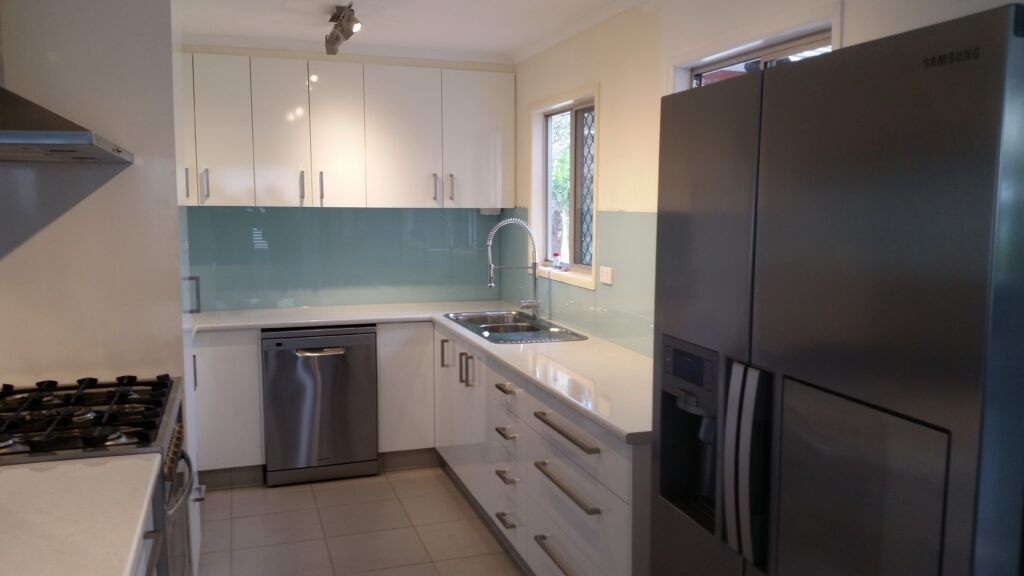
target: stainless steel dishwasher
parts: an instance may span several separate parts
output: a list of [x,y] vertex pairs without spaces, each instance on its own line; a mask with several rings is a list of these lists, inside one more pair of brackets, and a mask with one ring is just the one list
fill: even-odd
[[335,328],[268,330],[262,331],[265,452],[266,460],[266,484],[270,486],[373,474],[378,472],[378,448],[376,326],[353,326]]

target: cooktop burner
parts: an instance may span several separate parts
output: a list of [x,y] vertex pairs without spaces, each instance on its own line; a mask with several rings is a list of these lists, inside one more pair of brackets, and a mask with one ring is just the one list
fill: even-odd
[[52,455],[70,451],[86,452],[106,450],[110,447],[131,447],[146,446],[154,442],[160,430],[165,408],[171,400],[174,381],[168,374],[141,380],[133,375],[119,376],[112,382],[101,382],[95,378],[83,378],[72,384],[63,384],[50,380],[38,382],[34,387],[20,388],[4,383],[0,389],[0,464],[13,462],[5,461],[16,455]]

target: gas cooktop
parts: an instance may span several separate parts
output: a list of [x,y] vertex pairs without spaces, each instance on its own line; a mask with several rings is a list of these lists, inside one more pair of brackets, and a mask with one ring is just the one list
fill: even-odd
[[0,389],[0,464],[12,464],[32,461],[105,456],[124,453],[161,451],[166,445],[173,423],[176,419],[180,398],[176,381],[167,374],[150,379],[140,379],[132,375],[121,376],[110,382],[102,382],[94,378],[81,378],[73,384],[61,384],[52,380],[37,382],[34,387],[20,388],[4,383]]

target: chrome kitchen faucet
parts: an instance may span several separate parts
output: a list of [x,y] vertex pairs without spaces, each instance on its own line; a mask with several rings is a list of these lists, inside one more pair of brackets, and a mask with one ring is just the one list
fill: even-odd
[[[524,300],[520,302],[520,309],[529,310],[536,318],[543,303],[537,297],[538,281],[537,276],[538,262],[536,244],[534,234],[526,221],[520,218],[508,218],[500,221],[491,229],[487,237],[488,269],[488,287],[495,288],[494,273],[496,269],[510,268],[515,269],[527,269],[532,270],[533,278],[532,282],[533,296],[531,300]],[[512,266],[508,265],[498,266],[493,265],[492,250],[493,240],[499,229],[510,224],[515,224],[525,229],[529,236],[534,259],[530,266]]]

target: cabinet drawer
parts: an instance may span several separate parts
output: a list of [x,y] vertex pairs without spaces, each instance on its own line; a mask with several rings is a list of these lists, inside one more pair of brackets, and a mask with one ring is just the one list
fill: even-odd
[[530,499],[528,510],[528,529],[522,539],[526,548],[525,559],[536,576],[601,576],[605,573],[597,568],[597,561],[573,543],[563,530],[547,516],[542,506]]
[[530,496],[584,553],[604,567],[610,574],[623,575],[629,574],[631,569],[631,517],[629,505],[580,469],[557,450],[552,449],[547,455],[532,462],[527,471],[527,484]]
[[631,470],[629,446],[595,424],[571,412],[568,408],[558,407],[533,394],[524,392],[518,395],[516,413],[520,419],[547,441],[556,446],[582,469],[628,503],[631,498],[631,487],[630,478]]

